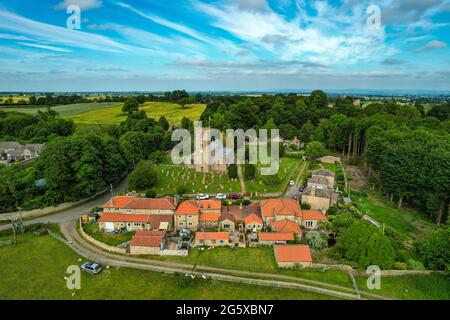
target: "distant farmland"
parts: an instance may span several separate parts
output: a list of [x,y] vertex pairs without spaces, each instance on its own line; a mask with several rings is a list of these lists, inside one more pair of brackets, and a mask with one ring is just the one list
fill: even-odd
[[[147,102],[139,109],[146,112],[147,116],[156,120],[157,120],[162,116],[166,117],[170,124],[180,124],[183,117],[186,117],[192,120],[198,120],[205,108],[205,105],[201,104],[197,104],[189,105],[184,108],[177,104],[165,102]],[[109,108],[103,108],[89,111],[82,113],[75,114],[69,117],[79,124],[117,124],[125,120],[126,116],[121,112],[121,105],[117,105]]]
[[[50,108],[57,112],[58,112],[61,117],[70,117],[79,114],[85,113],[89,111],[94,111],[102,109],[109,108],[116,106],[120,108],[121,104],[116,102],[111,102],[109,103],[85,103],[64,105],[54,106]],[[46,111],[48,107],[41,107],[20,106],[16,107],[4,107],[0,108],[0,110],[8,112],[18,112],[30,114],[37,114],[38,111]]]

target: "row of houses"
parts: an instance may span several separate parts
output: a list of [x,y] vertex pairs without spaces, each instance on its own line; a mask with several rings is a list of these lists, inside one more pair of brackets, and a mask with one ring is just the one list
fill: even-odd
[[7,161],[17,161],[28,160],[37,157],[41,152],[45,144],[27,144],[23,145],[17,142],[13,141],[9,141],[1,142],[0,140],[0,158]]

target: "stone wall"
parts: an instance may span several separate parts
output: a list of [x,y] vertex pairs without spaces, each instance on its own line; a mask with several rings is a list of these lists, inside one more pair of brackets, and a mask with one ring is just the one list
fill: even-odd
[[80,225],[80,232],[83,238],[84,238],[89,242],[102,249],[107,251],[121,254],[125,254],[127,253],[127,249],[125,248],[120,248],[111,246],[104,243],[95,239],[84,232],[82,225]]

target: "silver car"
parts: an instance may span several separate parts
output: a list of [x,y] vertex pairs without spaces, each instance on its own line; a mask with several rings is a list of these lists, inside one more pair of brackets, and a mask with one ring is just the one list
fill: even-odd
[[86,262],[81,265],[81,270],[82,270],[93,275],[100,273],[103,269],[103,268],[100,264],[93,262]]

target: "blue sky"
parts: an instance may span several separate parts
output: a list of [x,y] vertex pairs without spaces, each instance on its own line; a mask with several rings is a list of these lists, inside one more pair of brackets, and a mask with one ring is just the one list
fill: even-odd
[[[348,88],[369,89],[433,89],[450,90],[450,0],[350,0],[328,1],[284,0],[101,0],[3,0],[0,5],[0,91],[85,91],[170,90],[177,89],[198,90],[255,90],[344,89]],[[77,4],[81,10],[81,30],[69,30],[66,26],[67,6]],[[366,11],[372,3],[380,8],[381,23],[379,28],[369,27],[366,20],[374,14]]]

